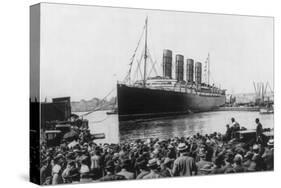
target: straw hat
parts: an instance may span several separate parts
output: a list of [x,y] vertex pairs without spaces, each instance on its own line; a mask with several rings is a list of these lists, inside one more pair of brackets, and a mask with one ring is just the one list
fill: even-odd
[[140,168],[142,168],[146,166],[147,162],[144,158],[137,158],[136,162],[136,166]]
[[120,157],[119,153],[114,153],[112,159],[118,159]]
[[240,162],[241,163],[243,159],[243,158],[240,154],[236,154],[234,158],[234,162]]
[[245,154],[244,158],[251,159],[252,159],[252,158],[254,154],[253,152],[249,151]]
[[173,149],[174,148],[173,145],[169,144],[168,147],[168,149]]
[[183,151],[187,149],[187,147],[185,143],[181,143],[179,144],[177,149],[180,151]]
[[274,140],[272,139],[270,139],[267,144],[269,146],[273,146],[274,144]]
[[259,150],[259,147],[256,143],[253,147],[253,150]]
[[153,158],[154,159],[149,160],[147,166],[151,168],[154,167],[158,167],[157,159]]

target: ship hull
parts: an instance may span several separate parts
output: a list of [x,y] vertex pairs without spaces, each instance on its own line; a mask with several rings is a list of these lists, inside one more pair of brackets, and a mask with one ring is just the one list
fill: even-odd
[[215,96],[202,96],[195,94],[179,92],[163,90],[146,88],[132,87],[122,84],[117,84],[117,88],[118,108],[119,121],[124,121],[142,119],[152,118],[157,117],[164,117],[178,115],[187,114],[191,112],[199,112],[210,111],[215,109],[225,104],[225,95]]

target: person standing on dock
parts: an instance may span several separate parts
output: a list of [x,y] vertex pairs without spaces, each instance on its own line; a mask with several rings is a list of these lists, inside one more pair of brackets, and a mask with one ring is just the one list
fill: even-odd
[[256,141],[257,143],[261,143],[262,142],[262,138],[263,128],[261,123],[260,122],[259,117],[258,119],[257,117],[255,121],[257,125],[256,128]]
[[231,140],[232,132],[232,127],[228,126],[230,125],[228,123],[226,126],[226,132],[224,137],[224,141],[229,142],[227,141]]
[[236,119],[232,117],[231,120],[232,126],[231,124],[232,134],[232,138],[237,138],[239,135],[235,133],[240,130],[240,126],[239,123],[235,120]]

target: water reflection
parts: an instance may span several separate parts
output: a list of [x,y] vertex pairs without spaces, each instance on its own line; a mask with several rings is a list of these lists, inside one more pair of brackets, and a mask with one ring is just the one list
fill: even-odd
[[105,133],[106,138],[101,140],[97,140],[98,143],[117,143],[120,141],[140,139],[151,138],[151,137],[166,138],[186,136],[195,135],[193,134],[199,133],[203,134],[215,132],[219,132],[224,133],[226,124],[230,124],[230,118],[233,117],[238,121],[240,125],[249,129],[254,129],[256,126],[254,122],[255,118],[260,118],[262,124],[264,128],[273,128],[273,115],[262,115],[257,112],[229,112],[225,111],[217,112],[211,112],[192,114],[184,116],[173,118],[163,119],[151,121],[137,122],[128,122],[119,124],[117,115],[106,115],[106,111],[98,111],[100,112],[95,112],[85,117],[85,118],[89,120],[89,126],[92,133]]

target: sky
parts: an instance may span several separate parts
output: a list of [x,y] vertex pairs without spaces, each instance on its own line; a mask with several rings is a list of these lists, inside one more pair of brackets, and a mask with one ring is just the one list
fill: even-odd
[[[50,99],[54,97],[71,96],[71,101],[78,101],[82,99],[88,100],[95,97],[102,98],[115,88],[117,81],[123,81],[129,69],[129,64],[143,29],[146,17],[148,17],[148,47],[152,58],[156,63],[157,74],[162,75],[161,65],[163,49],[169,49],[173,51],[173,62],[176,54],[183,54],[185,59],[190,58],[203,63],[210,53],[210,60],[211,82],[224,89],[229,93],[245,93],[254,92],[253,82],[269,82],[272,89],[274,80],[274,53],[273,17],[265,17],[243,16],[169,11],[134,9],[71,5],[42,3],[41,8],[40,80],[41,100]],[[144,46],[142,40],[136,57],[139,59]],[[149,76],[155,76],[155,72]],[[150,68],[148,65],[148,73]],[[117,94],[113,92],[113,96]]]

